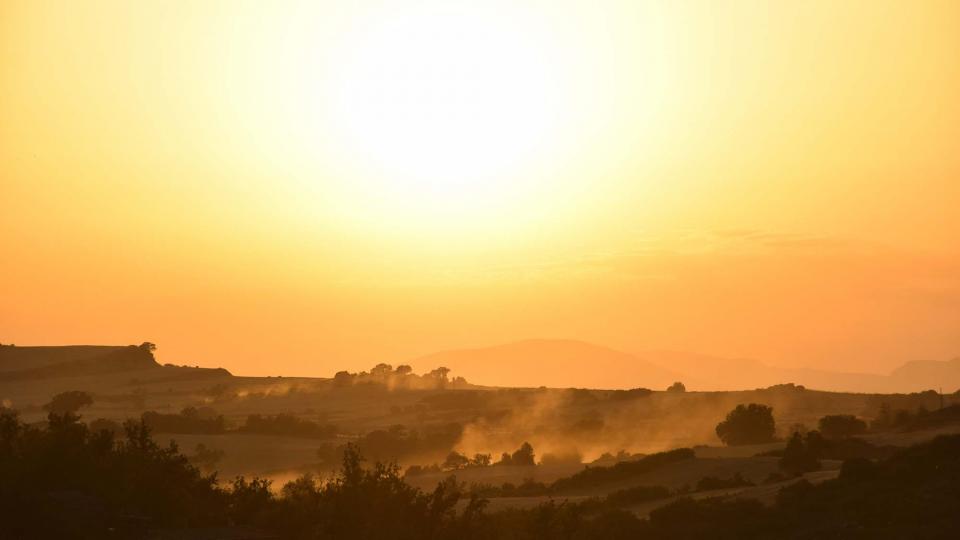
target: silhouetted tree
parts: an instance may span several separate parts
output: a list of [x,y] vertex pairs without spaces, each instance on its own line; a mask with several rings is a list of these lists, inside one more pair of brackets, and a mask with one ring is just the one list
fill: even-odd
[[335,374],[332,382],[334,386],[340,388],[352,386],[355,376],[347,371],[340,371]]
[[500,465],[523,466],[535,466],[535,456],[532,445],[525,441],[518,449],[511,454],[503,453],[501,459],[497,464]]
[[76,413],[81,408],[89,406],[93,404],[93,397],[90,393],[82,391],[68,391],[57,394],[53,397],[49,403],[44,406],[44,410],[56,414]]
[[481,467],[491,466],[491,455],[489,454],[476,453],[470,461],[470,466]]
[[678,381],[679,382],[675,382],[667,388],[667,392],[685,392],[686,388],[684,384]]
[[889,404],[885,402],[881,403],[881,404],[877,415],[871,423],[871,428],[875,430],[883,430],[888,429],[892,426],[893,420],[893,416],[891,408]]
[[818,423],[819,430],[822,435],[829,439],[835,439],[846,438],[865,433],[867,428],[866,422],[851,415],[828,415],[821,418]]
[[725,420],[716,425],[716,432],[721,441],[728,445],[760,444],[774,441],[775,425],[771,407],[760,404],[753,403],[746,405],[740,404],[728,414]]
[[470,460],[466,456],[455,451],[451,451],[443,462],[442,467],[445,470],[458,470],[464,468],[470,464]]
[[[957,480],[960,476],[960,435],[945,436],[901,450],[884,460],[852,459],[844,462],[838,478],[815,485],[802,480],[782,488],[771,506],[754,500],[712,498],[700,500],[682,497],[652,512],[647,520],[615,507],[669,497],[675,494],[659,486],[641,486],[615,492],[604,499],[591,498],[580,502],[547,502],[536,506],[484,513],[484,500],[475,494],[461,507],[462,488],[450,477],[428,493],[404,483],[395,465],[365,464],[356,447],[346,446],[340,471],[323,483],[308,474],[288,483],[277,493],[267,480],[238,478],[223,488],[213,475],[202,475],[175,446],[161,447],[154,442],[145,423],[128,422],[124,440],[116,441],[108,431],[92,433],[71,414],[49,414],[47,427],[22,424],[14,411],[0,407],[0,538],[151,538],[150,528],[174,532],[160,537],[211,538],[229,524],[260,529],[275,537],[294,539],[488,540],[506,538],[513,540],[743,539],[804,538],[952,538],[960,524]],[[529,479],[518,486],[507,484],[491,490],[496,496],[562,494],[633,479],[676,461],[695,459],[692,449],[680,449],[606,467],[590,467],[548,486]],[[790,442],[784,458],[812,445],[811,432],[804,443],[797,434]],[[740,477],[702,481],[703,487],[747,483]],[[854,439],[822,440],[830,444],[848,444]],[[195,528],[218,528],[214,531],[189,531]]]
[[448,380],[448,374],[452,371],[448,368],[442,366],[432,370],[428,374],[429,377],[445,382]]
[[821,466],[816,457],[815,450],[805,444],[802,436],[798,433],[794,433],[789,440],[784,451],[783,457],[779,461],[779,467],[785,472],[792,475],[797,476],[807,472],[819,470]]
[[392,365],[384,363],[380,363],[373,367],[370,371],[370,375],[376,379],[381,380],[385,380],[393,373],[393,369]]

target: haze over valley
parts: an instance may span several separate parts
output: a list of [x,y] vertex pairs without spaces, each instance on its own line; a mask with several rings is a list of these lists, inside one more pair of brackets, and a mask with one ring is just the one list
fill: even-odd
[[0,540],[606,540],[947,539],[960,525],[960,1],[919,0],[633,2],[629,0],[453,0],[202,2],[186,0],[0,1]]

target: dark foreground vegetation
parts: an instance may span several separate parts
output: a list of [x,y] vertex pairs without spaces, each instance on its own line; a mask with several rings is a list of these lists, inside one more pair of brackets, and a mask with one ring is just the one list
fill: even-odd
[[124,436],[118,441],[110,430],[91,432],[75,415],[51,413],[46,428],[27,426],[9,409],[0,415],[0,538],[146,538],[173,529],[243,527],[280,538],[516,539],[725,538],[950,538],[960,529],[960,436],[944,436],[904,450],[881,462],[860,458],[845,461],[839,478],[816,486],[801,480],[781,490],[772,508],[751,500],[695,500],[683,497],[653,512],[648,519],[640,519],[618,506],[662,497],[666,494],[653,491],[624,492],[602,504],[573,504],[548,502],[534,508],[484,512],[485,501],[475,494],[469,496],[450,478],[427,494],[404,483],[396,466],[375,464],[366,468],[357,450],[347,447],[339,474],[325,482],[305,475],[274,493],[266,480],[238,478],[226,484],[200,472],[175,446],[160,447],[151,439],[148,427],[141,422],[127,422]]

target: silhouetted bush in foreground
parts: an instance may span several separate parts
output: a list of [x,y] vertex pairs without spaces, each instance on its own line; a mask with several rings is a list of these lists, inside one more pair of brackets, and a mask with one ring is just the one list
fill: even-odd
[[[284,539],[327,539],[526,540],[675,539],[870,538],[951,538],[960,526],[960,435],[945,436],[901,451],[889,459],[875,463],[861,458],[845,462],[837,479],[814,485],[802,480],[781,490],[772,508],[751,500],[696,500],[682,498],[653,511],[647,521],[609,504],[618,501],[628,504],[665,494],[652,489],[631,491],[603,500],[592,498],[576,504],[551,501],[531,508],[486,513],[484,500],[475,496],[458,505],[465,496],[453,477],[426,493],[403,482],[396,466],[377,463],[365,468],[355,447],[347,447],[341,470],[327,483],[306,475],[288,484],[276,495],[266,480],[238,478],[225,487],[217,484],[215,476],[201,474],[174,446],[160,447],[151,439],[145,423],[127,423],[125,439],[116,441],[108,430],[91,433],[74,415],[50,415],[46,429],[23,425],[13,412],[0,408],[0,538],[144,538],[148,530],[239,525],[270,532]],[[690,450],[670,452],[618,465],[657,466],[683,457]],[[556,482],[561,485],[587,485],[616,476],[606,470]]]

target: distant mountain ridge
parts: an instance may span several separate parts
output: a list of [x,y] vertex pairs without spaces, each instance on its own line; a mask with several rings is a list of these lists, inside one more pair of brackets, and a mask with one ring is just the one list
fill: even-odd
[[819,390],[872,393],[907,393],[941,388],[945,393],[960,390],[960,358],[946,361],[911,361],[896,369],[889,375],[769,366],[757,360],[738,358],[727,358],[673,351],[645,351],[635,354],[581,341],[562,339],[530,339],[494,346],[444,351],[414,359],[410,363],[417,367],[446,366],[472,383],[493,386],[503,385],[508,381],[511,386],[529,386],[615,388],[647,387],[653,389],[663,389],[674,381],[682,381],[690,390],[738,390],[762,388],[778,384],[792,383]]
[[465,377],[470,383],[493,386],[502,385],[508,379],[511,386],[538,387],[625,388],[644,387],[661,389],[680,379],[681,375],[665,367],[651,363],[625,352],[581,341],[560,339],[529,339],[495,346],[444,351],[417,358],[409,362],[417,369],[444,366],[451,369],[453,374]]
[[640,354],[647,360],[660,365],[667,365],[684,374],[695,389],[714,390],[731,390],[763,387],[784,383],[794,383],[820,390],[871,393],[909,393],[941,388],[945,392],[951,393],[960,389],[960,358],[944,361],[909,361],[894,370],[888,375],[867,373],[831,371],[807,368],[786,368],[770,366],[754,359],[734,359],[672,351],[647,351]]

